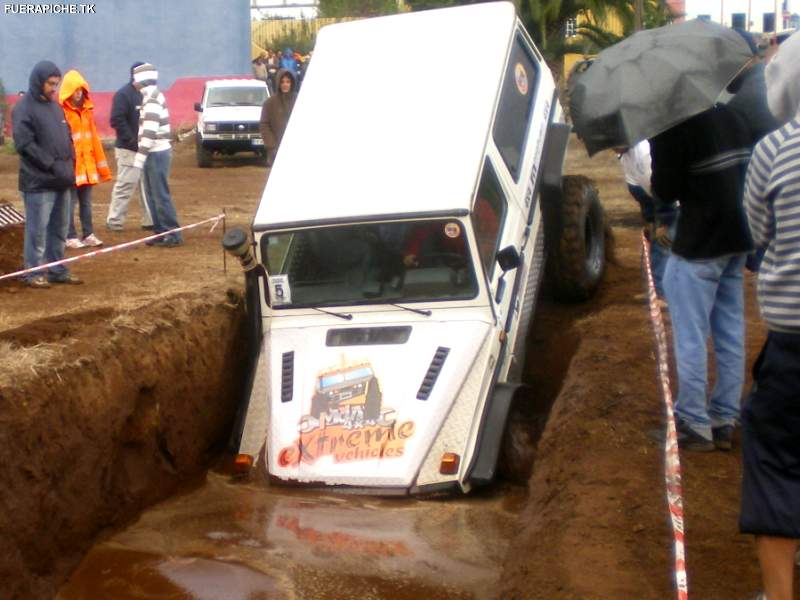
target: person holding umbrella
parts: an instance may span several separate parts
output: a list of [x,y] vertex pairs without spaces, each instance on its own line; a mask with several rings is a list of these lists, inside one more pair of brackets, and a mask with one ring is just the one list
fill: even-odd
[[[650,139],[652,156],[652,189],[659,202],[681,202],[677,230],[663,279],[672,322],[679,388],[675,407],[680,447],[698,451],[729,450],[736,421],[744,371],[743,263],[752,243],[742,205],[743,183],[751,148],[746,125],[731,108],[715,105],[722,92],[753,59],[751,48],[741,35],[721,25],[696,20],[640,32],[600,53],[589,70],[577,77],[569,98],[575,128],[590,154],[617,146],[630,147],[644,139]],[[707,404],[707,336],[712,335],[717,361],[717,384]]]
[[[730,107],[719,105],[651,138],[654,196],[664,202],[679,201],[681,207],[671,254],[666,265],[663,284],[670,311],[678,376],[678,392],[675,407],[679,447],[697,451],[731,450],[734,425],[738,419],[744,375],[745,350],[743,269],[746,257],[753,246],[742,203],[745,174],[750,155],[747,126]],[[711,335],[716,359],[716,383],[711,397],[707,399],[707,338]]]

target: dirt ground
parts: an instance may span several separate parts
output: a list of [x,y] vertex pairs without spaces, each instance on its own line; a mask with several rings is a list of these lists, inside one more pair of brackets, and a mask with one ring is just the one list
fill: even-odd
[[[207,226],[187,233],[185,246],[172,249],[139,247],[81,262],[73,269],[87,284],[34,290],[0,281],[0,509],[0,538],[13,541],[0,547],[0,597],[50,597],[97,535],[134,518],[140,509],[201,475],[231,420],[239,348],[236,336],[241,319],[239,268],[230,260],[224,273],[219,230],[210,233]],[[595,178],[616,238],[615,258],[597,300],[583,305],[561,306],[546,302],[530,336],[529,371],[543,402],[553,402],[517,534],[506,557],[498,598],[669,598],[673,591],[671,541],[664,487],[662,450],[646,434],[664,425],[664,410],[657,390],[653,337],[643,299],[637,209],[624,187],[616,160],[607,152],[590,161],[580,147],[572,145],[566,170]],[[760,588],[752,541],[737,532],[740,462],[738,447],[734,452],[682,456],[690,593],[697,599],[747,598]],[[182,224],[197,222],[227,209],[228,226],[247,226],[260,197],[266,171],[254,162],[240,158],[208,170],[196,169],[191,145],[177,146],[170,182]],[[113,234],[103,227],[112,185],[103,184],[94,195],[95,233],[109,245],[140,237],[137,203],[132,201],[127,231]],[[748,365],[752,364],[766,334],[756,311],[754,278],[747,276]],[[0,154],[0,198],[22,209],[16,185],[16,158]],[[0,232],[0,273],[21,264],[21,232]],[[168,388],[178,390],[154,403],[147,400]],[[229,373],[210,382],[203,379],[213,373]]]

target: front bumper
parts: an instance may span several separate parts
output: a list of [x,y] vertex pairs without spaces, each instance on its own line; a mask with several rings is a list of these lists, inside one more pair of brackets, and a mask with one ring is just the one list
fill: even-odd
[[264,147],[263,140],[259,134],[240,134],[222,133],[220,134],[206,134],[197,137],[196,143],[205,149],[215,151],[263,151]]

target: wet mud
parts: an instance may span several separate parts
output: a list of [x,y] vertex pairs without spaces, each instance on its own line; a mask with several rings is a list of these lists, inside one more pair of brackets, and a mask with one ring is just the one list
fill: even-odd
[[488,492],[445,500],[379,499],[231,482],[226,475],[212,472],[202,490],[170,500],[146,512],[136,524],[93,548],[58,595],[59,600],[172,598],[205,599],[301,598],[334,599],[346,598],[441,599],[490,597],[498,583],[501,564],[516,525],[517,515],[525,498],[523,488],[501,485]]
[[0,598],[49,599],[98,534],[107,528],[127,523],[147,506],[201,481],[206,468],[222,449],[230,431],[241,386],[244,349],[239,341],[244,318],[240,298],[212,288],[203,294],[173,296],[137,311],[91,310],[67,320],[52,317],[0,333],[0,493]]

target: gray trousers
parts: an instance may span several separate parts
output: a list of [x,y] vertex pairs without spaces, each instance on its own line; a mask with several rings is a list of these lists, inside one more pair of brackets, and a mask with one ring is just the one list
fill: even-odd
[[134,158],[136,153],[128,149],[114,148],[117,166],[116,179],[112,192],[111,201],[106,222],[108,227],[114,229],[122,228],[126,220],[129,203],[138,185],[139,191],[139,202],[142,214],[141,221],[142,227],[151,227],[153,223],[146,200],[146,195],[141,175],[141,170],[133,167]]

